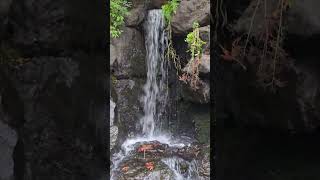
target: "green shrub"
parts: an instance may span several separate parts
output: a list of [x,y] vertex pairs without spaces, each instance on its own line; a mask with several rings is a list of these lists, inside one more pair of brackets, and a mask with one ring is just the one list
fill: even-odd
[[128,16],[128,10],[131,5],[127,0],[111,0],[110,9],[110,34],[112,38],[115,38],[119,37],[122,32],[121,27],[122,27],[124,23],[124,19],[127,14]]

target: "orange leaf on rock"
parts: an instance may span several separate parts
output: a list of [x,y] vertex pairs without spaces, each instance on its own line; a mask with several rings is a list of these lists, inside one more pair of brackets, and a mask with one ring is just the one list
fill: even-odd
[[141,145],[138,149],[138,152],[143,152],[148,150],[152,150],[153,149],[153,145],[151,144],[143,144],[145,145]]
[[127,172],[129,168],[128,166],[124,166],[121,170],[124,172]]
[[145,162],[145,166],[149,171],[150,169],[150,171],[154,169],[154,163],[152,162],[147,162],[146,164]]

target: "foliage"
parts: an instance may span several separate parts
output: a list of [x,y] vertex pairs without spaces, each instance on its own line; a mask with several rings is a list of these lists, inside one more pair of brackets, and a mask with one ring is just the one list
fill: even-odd
[[199,23],[194,21],[193,26],[193,31],[188,34],[185,40],[188,44],[188,50],[191,54],[191,58],[189,62],[189,66],[187,68],[187,72],[183,74],[179,79],[185,82],[190,82],[190,84],[193,89],[197,89],[199,78],[199,70],[198,68],[201,63],[201,59],[203,51],[203,47],[206,43],[200,38]]
[[179,1],[181,0],[172,0],[170,1],[166,4],[162,6],[162,11],[165,18],[167,24],[169,25],[171,22],[172,17],[175,12],[176,14],[176,11],[179,5]]
[[185,40],[188,44],[189,49],[188,52],[191,52],[191,60],[193,60],[197,57],[201,58],[202,52],[202,47],[207,43],[203,41],[202,41],[200,37],[199,26],[200,25],[196,22],[194,22],[193,25],[193,31],[188,34],[186,39]]
[[167,26],[166,30],[167,32],[168,43],[167,45],[165,57],[168,60],[174,61],[173,62],[177,70],[177,74],[178,74],[181,68],[179,58],[176,54],[176,52],[174,48],[173,49],[172,35],[171,20],[174,13],[176,13],[176,11],[179,5],[179,1],[181,0],[171,0],[166,4],[162,6],[162,12],[166,22]]
[[123,26],[124,22],[124,18],[127,14],[128,16],[128,8],[132,5],[126,0],[111,0],[110,9],[110,16],[111,20],[110,21],[110,34],[112,38],[116,38],[119,37],[122,32],[121,27]]

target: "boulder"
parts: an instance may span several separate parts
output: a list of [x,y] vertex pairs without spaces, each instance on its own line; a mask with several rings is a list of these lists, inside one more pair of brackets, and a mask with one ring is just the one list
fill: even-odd
[[179,6],[175,14],[173,15],[171,23],[173,32],[177,34],[183,34],[188,32],[192,30],[193,24],[194,22],[198,22],[201,26],[205,26],[210,24],[210,1],[208,0],[183,0],[185,1],[181,1]]
[[131,4],[130,10],[128,15],[125,18],[125,25],[129,27],[136,27],[140,25],[140,24],[144,19],[145,18],[149,2],[145,0],[133,0]]
[[167,0],[132,0],[131,3],[131,5],[129,13],[125,18],[125,25],[128,27],[137,27],[141,24],[145,17],[148,10],[153,9],[161,9],[161,6],[167,2]]
[[198,87],[197,89],[193,89],[188,85],[190,84],[183,84],[181,94],[183,98],[187,101],[189,101],[195,103],[206,104],[210,102],[210,86],[209,81],[205,80],[199,80]]

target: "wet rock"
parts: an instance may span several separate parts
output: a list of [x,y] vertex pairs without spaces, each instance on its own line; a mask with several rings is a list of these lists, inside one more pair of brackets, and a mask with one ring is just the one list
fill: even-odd
[[190,0],[186,1],[181,1],[179,6],[176,12],[177,13],[173,15],[172,20],[172,28],[173,32],[177,34],[181,34],[186,33],[192,30],[193,24],[194,22],[198,22],[201,26],[205,26],[209,24],[210,24],[210,4],[209,0]]
[[132,4],[131,10],[130,10],[128,15],[125,18],[125,25],[129,27],[136,27],[143,21],[145,17],[147,12],[148,2],[145,0],[133,0],[131,6]]
[[168,0],[152,0],[151,2],[151,6],[152,10],[153,8],[157,9],[161,9],[161,6],[168,2]]
[[197,89],[193,89],[187,84],[183,84],[181,94],[183,98],[187,101],[189,101],[195,103],[206,104],[210,102],[210,85],[208,81],[200,80]]
[[130,2],[132,2],[132,7],[131,5],[129,13],[125,18],[125,25],[128,27],[138,27],[142,22],[146,16],[148,10],[153,9],[161,9],[161,6],[167,2],[167,0],[134,0]]
[[118,127],[116,126],[114,126],[115,110],[115,106],[116,106],[114,102],[110,99],[110,150],[112,150],[115,145],[117,139],[118,133]]
[[146,56],[145,52],[144,39],[141,32],[136,29],[127,27],[123,29],[123,32],[119,38],[113,38],[111,41],[111,52],[110,61],[112,70],[114,73],[112,74],[118,78],[138,77],[146,76],[145,57]]
[[118,127],[116,126],[111,126],[110,129],[110,150],[112,150],[116,143],[118,134]]
[[131,132],[137,132],[136,127],[136,126],[138,122],[142,116],[143,112],[140,101],[140,98],[143,92],[143,85],[145,81],[146,80],[133,78],[134,79],[125,79],[115,80],[113,86],[114,87],[118,97],[116,102],[118,118],[117,117],[118,123],[117,121],[116,126],[118,126],[119,130],[119,135],[120,141],[123,141],[126,136]]
[[[194,164],[190,162],[199,157],[201,146],[194,144],[189,145],[191,146],[179,147],[170,147],[166,144],[163,144],[157,141],[152,141],[150,142],[140,142],[135,145],[135,150],[121,162],[118,169],[115,173],[118,179],[161,179],[175,179],[177,175],[182,177],[183,176],[194,176],[189,174],[189,168],[193,168]],[[152,164],[152,169],[148,169],[148,165]],[[181,172],[181,175],[180,175],[173,171]]]
[[3,113],[0,108],[0,155],[1,153],[0,160],[0,179],[3,180],[12,180],[14,177],[14,164],[13,155],[14,149],[16,145],[18,137],[16,131],[11,128],[6,124],[3,122],[5,117]]

